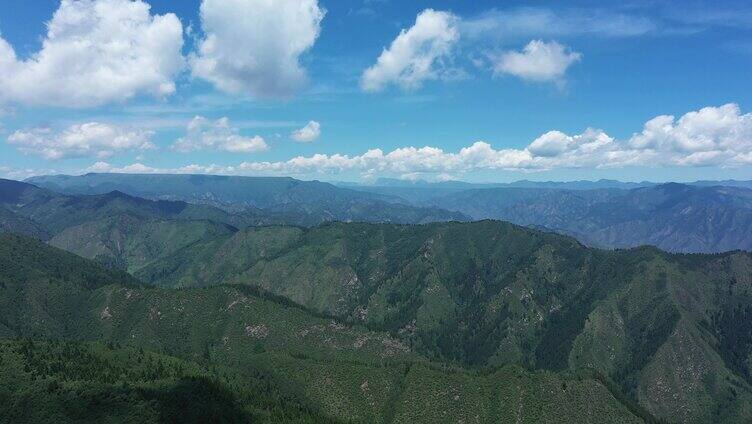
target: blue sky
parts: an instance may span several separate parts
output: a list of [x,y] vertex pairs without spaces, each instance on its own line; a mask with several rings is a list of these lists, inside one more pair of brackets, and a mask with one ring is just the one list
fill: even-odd
[[741,2],[576,1],[572,2],[514,1],[278,0],[186,0],[178,2],[162,0],[30,0],[0,7],[0,31],[6,50],[0,45],[0,174],[15,178],[50,172],[79,174],[87,171],[224,173],[247,175],[290,175],[307,179],[370,181],[378,176],[479,181],[599,179],[645,180],[752,179],[752,5]]

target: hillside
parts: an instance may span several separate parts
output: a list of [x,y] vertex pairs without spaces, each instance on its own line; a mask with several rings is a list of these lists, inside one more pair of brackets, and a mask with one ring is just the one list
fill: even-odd
[[135,273],[148,264],[158,262],[167,256],[183,248],[196,243],[208,242],[218,237],[223,237],[233,234],[237,229],[228,225],[205,220],[165,220],[161,219],[143,220],[126,214],[87,222],[67,228],[48,240],[50,244],[84,257],[94,259],[101,263]]
[[[34,240],[19,236],[1,235],[0,244],[0,334],[2,338],[30,337],[36,340],[66,340],[62,343],[19,342],[0,343],[0,361],[14,366],[0,367],[0,397],[12,405],[38,405],[31,410],[14,408],[0,412],[0,419],[15,422],[19,420],[62,422],[85,419],[124,423],[136,418],[148,422],[157,417],[191,414],[194,418],[223,416],[253,422],[323,422],[328,417],[345,421],[406,423],[443,421],[494,422],[503,416],[524,423],[543,422],[639,423],[641,410],[618,402],[619,391],[586,374],[576,375],[526,371],[513,365],[481,373],[427,362],[397,339],[383,333],[342,323],[250,288],[221,286],[207,289],[167,290],[141,287],[127,275],[104,268]],[[94,341],[106,344],[83,344]]]
[[319,312],[387,331],[405,341],[412,349],[435,360],[480,367],[516,364],[535,369],[564,370],[594,370],[612,379],[637,402],[661,418],[680,417],[680,422],[703,422],[721,413],[724,422],[744,422],[752,417],[752,394],[749,363],[752,356],[752,335],[750,327],[733,318],[745,317],[752,302],[752,255],[744,253],[680,256],[670,255],[652,248],[615,251],[590,250],[570,238],[498,222],[485,221],[411,226],[359,224],[335,224],[309,229],[276,227],[247,229],[222,240],[187,247],[136,273],[144,281],[161,286],[178,287],[207,286],[220,283],[240,283],[260,287]]
[[115,346],[111,343],[40,342],[26,340],[22,341],[0,341],[0,402],[4,406],[0,411],[0,423],[27,423],[102,422],[120,423],[209,422],[277,422],[322,423],[335,421],[314,411],[294,398],[271,387],[261,379],[241,378],[225,370],[209,369],[195,363],[138,349]]
[[253,208],[261,209],[266,213],[279,215],[287,224],[309,226],[330,221],[350,221],[412,223],[422,223],[438,221],[467,220],[466,216],[456,212],[450,212],[433,207],[419,207],[400,204],[391,197],[342,188],[326,183],[315,181],[302,181],[291,178],[192,175],[87,174],[80,176],[43,176],[31,178],[29,182],[54,191],[72,194],[102,194],[116,190],[135,196],[151,199],[184,201],[195,204],[206,204],[237,212]]
[[46,229],[42,226],[34,221],[9,210],[3,207],[0,207],[0,233],[13,233],[22,234],[41,239],[48,239],[50,236]]

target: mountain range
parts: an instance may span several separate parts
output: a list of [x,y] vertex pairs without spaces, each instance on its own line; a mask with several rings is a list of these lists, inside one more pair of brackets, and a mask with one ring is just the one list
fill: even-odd
[[573,239],[494,221],[436,224],[421,227],[366,224],[333,224],[308,230],[283,228],[249,229],[210,244],[191,246],[135,274],[142,281],[162,287],[201,287],[219,283],[248,284],[268,290],[313,310],[396,335],[415,351],[433,360],[474,368],[515,364],[528,368],[558,371],[594,370],[616,382],[622,390],[659,418],[680,417],[679,422],[706,422],[721,412],[730,423],[747,421],[746,406],[752,399],[749,387],[750,334],[745,311],[750,303],[752,255],[740,252],[714,256],[673,256],[652,248],[609,252],[585,248]]
[[468,219],[465,215],[429,207],[417,207],[403,204],[388,196],[336,187],[330,184],[316,181],[302,181],[291,178],[214,176],[206,175],[145,175],[123,174],[88,174],[80,176],[44,176],[31,178],[26,182],[61,193],[82,195],[105,194],[116,190],[134,196],[156,200],[177,200],[197,204],[210,205],[232,212],[244,212],[248,210],[261,210],[265,213],[279,217],[289,224],[308,226],[330,221],[356,221],[414,223]]
[[500,219],[528,226],[543,227],[574,236],[583,243],[593,246],[607,248],[620,248],[652,245],[668,251],[692,253],[721,252],[740,249],[752,251],[752,189],[718,186],[705,187],[670,183],[628,190],[612,189],[585,190],[525,189],[504,188],[498,189],[477,189],[447,194],[427,200],[423,203],[467,214],[474,219]]
[[12,407],[0,410],[0,420],[10,422],[111,421],[122,422],[390,422],[394,423],[516,420],[520,422],[599,422],[640,423],[644,412],[637,406],[627,407],[617,399],[619,391],[593,376],[535,372],[511,365],[479,372],[427,361],[394,336],[355,325],[348,325],[247,286],[219,286],[207,289],[169,290],[144,287],[124,273],[116,272],[22,236],[0,235],[0,337],[23,340],[19,342],[1,342],[0,400]]
[[[0,180],[0,229],[6,232],[15,232],[47,240],[53,245],[133,271],[174,249],[208,238],[251,226],[311,223],[317,222],[321,214],[273,212],[249,206],[227,210],[201,203],[195,204],[174,200],[150,200],[129,195],[117,190],[101,194],[62,194],[27,183],[9,180]],[[438,220],[464,217],[460,214],[384,202],[381,212],[373,214],[373,220],[420,222],[433,215]],[[377,202],[368,207],[380,207]]]
[[266,178],[178,175],[87,174],[82,176],[48,176],[31,178],[29,182],[51,190],[74,194],[104,194],[115,190],[152,199],[177,199],[193,203],[214,205],[235,213],[251,211],[266,217],[265,223],[309,226],[331,221],[418,223],[496,219],[573,236],[590,247],[621,248],[651,245],[671,252],[692,253],[710,253],[752,249],[752,191],[748,181],[699,182],[687,184],[624,183],[612,180],[561,182],[540,182],[522,181],[505,184],[474,184],[454,181],[434,183],[379,179],[374,186],[351,185],[346,188],[316,181],[307,182],[286,178]]
[[[526,226],[491,219],[413,224],[382,222],[325,222],[311,226],[289,225],[284,214],[248,204],[234,206],[141,198],[116,190],[102,194],[60,193],[28,183],[4,180],[0,182],[0,233],[22,233],[0,235],[0,340],[0,375],[0,402],[15,406],[0,413],[0,422],[123,421],[157,422],[172,421],[329,422],[609,422],[744,423],[752,420],[752,255],[743,251],[749,233],[751,191],[739,187],[666,184],[627,189],[473,188],[428,197],[434,210],[453,207],[471,217],[522,220]],[[422,210],[429,200],[385,196],[377,201]],[[682,242],[682,248],[628,247],[648,237],[656,245]],[[725,253],[677,255],[664,250],[711,250]],[[619,249],[597,248],[605,240]]]
[[[617,189],[630,189],[655,186],[663,183],[646,181],[638,182],[625,182],[611,179],[563,181],[541,181],[521,180],[504,183],[473,183],[454,180],[430,182],[423,180],[409,180],[390,178],[379,178],[371,183],[366,184],[351,182],[337,182],[333,184],[340,186],[367,190],[391,187],[401,187],[443,189],[469,189],[492,188],[538,188],[572,190]],[[692,182],[686,182],[682,184],[697,186],[722,186],[748,188],[752,188],[752,180],[700,180]]]

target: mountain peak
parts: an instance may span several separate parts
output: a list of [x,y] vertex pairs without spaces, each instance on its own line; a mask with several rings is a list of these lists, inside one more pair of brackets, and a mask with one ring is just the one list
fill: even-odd
[[132,196],[131,196],[119,190],[113,190],[103,195],[104,198],[113,199],[121,198],[124,199],[130,199],[134,197]]

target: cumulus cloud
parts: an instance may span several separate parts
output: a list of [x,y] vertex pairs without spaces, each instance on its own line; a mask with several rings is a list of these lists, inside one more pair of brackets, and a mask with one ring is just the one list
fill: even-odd
[[129,151],[141,151],[154,149],[155,145],[151,141],[154,133],[150,131],[145,131],[126,129],[103,123],[92,122],[73,125],[62,131],[58,132],[50,128],[38,128],[16,131],[9,136],[7,140],[9,144],[16,145],[22,152],[40,155],[47,159],[54,160],[72,157],[85,157],[94,156],[100,158],[106,158],[120,152]]
[[0,37],[0,100],[34,105],[38,104],[71,107],[86,107],[125,100],[144,93],[160,97],[172,94],[175,90],[174,76],[184,67],[181,50],[183,45],[182,24],[174,14],[151,15],[149,5],[141,0],[62,0],[59,7],[47,25],[47,32],[40,50],[24,60],[18,58],[12,46]]
[[385,48],[374,65],[364,72],[361,79],[361,87],[366,91],[380,91],[390,84],[395,84],[405,89],[413,89],[421,86],[424,81],[438,78],[456,73],[447,65],[452,55],[452,51],[461,36],[458,27],[459,18],[448,12],[426,9],[417,16],[415,24],[408,30],[402,30],[398,36],[394,39],[389,48]]
[[560,82],[571,65],[581,60],[582,55],[554,41],[546,42],[539,40],[532,40],[520,51],[509,51],[497,56],[493,60],[493,70],[495,75],[509,74],[526,80],[540,82]]
[[294,131],[291,134],[291,138],[296,141],[301,142],[310,142],[314,141],[320,137],[321,133],[321,126],[319,122],[315,121],[309,121],[309,123],[304,127]]
[[196,116],[188,123],[186,131],[186,136],[179,139],[173,144],[173,149],[182,152],[188,152],[208,149],[224,151],[236,153],[253,153],[268,150],[269,147],[263,138],[257,135],[252,137],[243,136],[239,134],[239,129],[232,126],[229,119],[225,117],[219,119],[215,121],[211,121],[201,116]]
[[644,127],[642,133],[635,135],[632,140],[632,145],[639,148],[669,148],[674,150],[692,152],[706,150],[714,148],[731,148],[744,139],[752,139],[752,118],[749,113],[742,115],[739,106],[735,104],[728,104],[720,107],[708,107],[688,113],[677,120],[673,116],[665,115],[659,116],[647,122]]
[[[752,165],[752,113],[742,114],[737,104],[729,104],[718,107],[709,107],[686,114],[679,119],[669,116],[659,116],[646,123],[642,131],[625,140],[617,140],[601,130],[589,128],[580,134],[569,135],[560,131],[548,131],[521,149],[495,149],[487,142],[479,141],[456,152],[448,152],[436,147],[402,147],[386,153],[380,149],[371,149],[360,155],[321,154],[305,157],[301,156],[278,162],[244,162],[234,166],[202,165],[194,164],[176,169],[158,169],[150,168],[150,172],[196,173],[247,175],[320,175],[358,172],[366,176],[385,174],[436,179],[482,170],[533,171],[567,168],[609,168],[635,166],[712,166],[730,167]],[[130,167],[108,168],[113,172],[135,172],[146,169],[136,163]]]
[[205,36],[199,43],[197,53],[190,57],[193,75],[209,81],[221,90],[235,94],[247,94],[264,97],[285,97],[290,95],[306,82],[306,74],[300,63],[300,56],[313,46],[320,32],[320,25],[325,13],[316,0],[203,0],[200,9],[201,23]]

